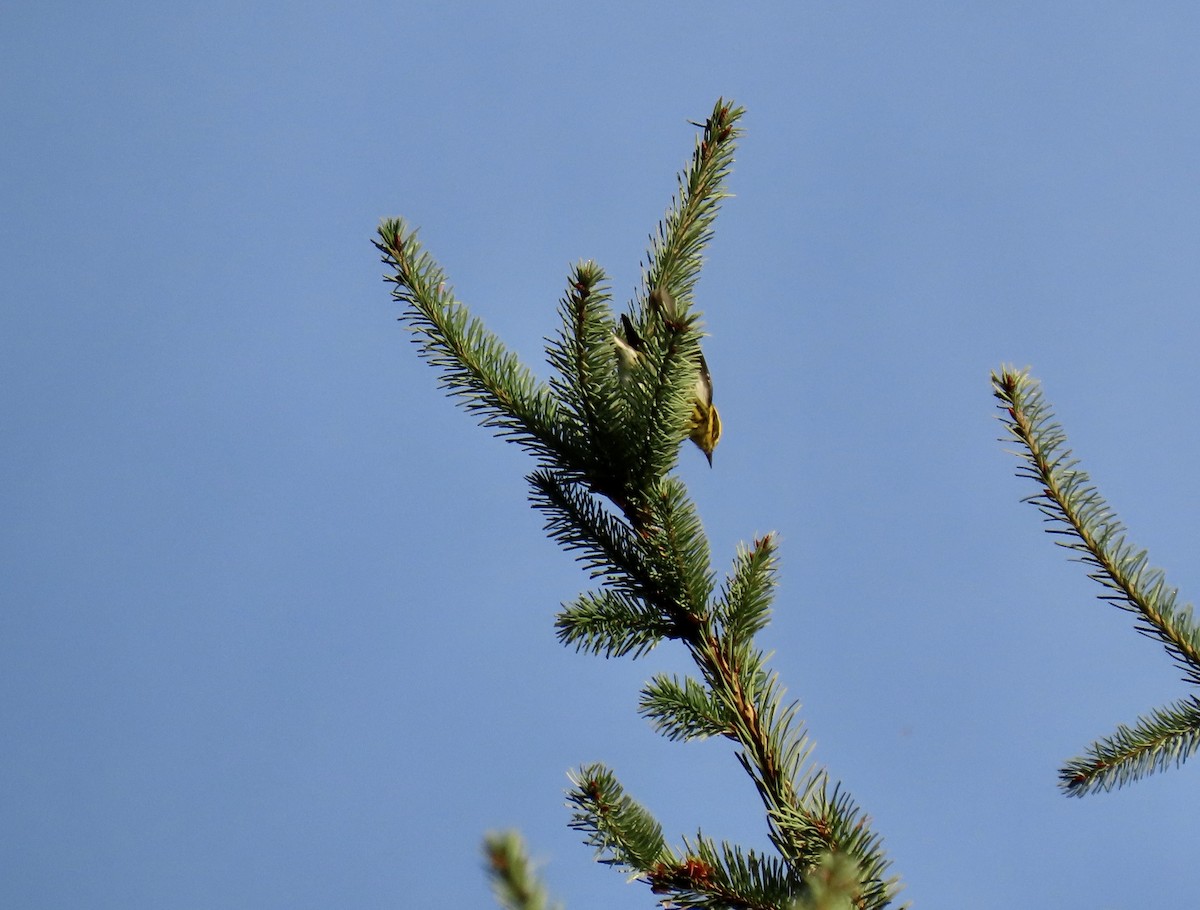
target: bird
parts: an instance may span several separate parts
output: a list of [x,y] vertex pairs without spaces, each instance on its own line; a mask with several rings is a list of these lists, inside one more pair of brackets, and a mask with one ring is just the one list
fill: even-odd
[[699,355],[699,371],[694,391],[695,398],[693,412],[689,427],[689,438],[702,450],[711,468],[713,463],[713,452],[721,437],[722,425],[718,410],[713,403],[713,390],[711,376],[702,351]]
[[[704,454],[711,468],[713,462],[713,452],[721,436],[722,425],[719,413],[713,402],[713,385],[708,365],[703,353],[698,353],[698,370],[693,396],[693,411],[687,424],[688,436]],[[618,371],[623,381],[627,381],[645,348],[645,343],[626,314],[621,314],[621,333],[613,333],[613,343],[618,359]],[[665,288],[656,288],[650,292],[650,307],[662,316],[664,322],[671,331],[680,331],[686,326],[679,319],[675,299]]]

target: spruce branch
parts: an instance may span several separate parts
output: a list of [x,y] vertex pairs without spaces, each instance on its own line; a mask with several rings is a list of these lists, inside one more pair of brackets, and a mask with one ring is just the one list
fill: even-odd
[[671,860],[671,852],[665,843],[660,825],[647,810],[628,796],[614,774],[602,764],[591,764],[570,775],[573,788],[567,792],[569,806],[574,807],[570,827],[585,834],[585,842],[596,849],[598,861],[628,872],[644,875],[658,863]]
[[784,807],[776,812],[779,826],[785,830],[815,828],[821,838],[833,845],[827,852],[811,859],[809,878],[819,876],[822,865],[831,861],[853,863],[859,875],[853,907],[886,907],[897,887],[895,877],[885,878],[889,862],[883,853],[881,837],[870,829],[868,817],[856,806],[850,795],[837,783],[830,790],[828,773],[821,772],[807,775],[805,799],[812,807],[799,815]]
[[561,611],[556,619],[556,628],[559,640],[565,645],[573,645],[577,650],[610,657],[630,655],[635,658],[642,656],[664,639],[675,634],[674,626],[663,619],[659,612],[640,600],[618,590],[604,589],[594,592],[586,592]]
[[1069,796],[1082,796],[1088,793],[1113,789],[1157,771],[1180,765],[1200,746],[1200,698],[1190,696],[1167,707],[1156,709],[1148,716],[1140,719],[1133,729],[1121,723],[1113,735],[1091,744],[1085,756],[1067,762],[1059,773],[1060,785]]
[[601,498],[591,493],[568,472],[542,469],[527,476],[531,490],[530,499],[533,508],[543,513],[546,519],[545,530],[566,552],[574,552],[593,578],[603,577],[635,597],[657,589],[656,579],[646,569],[642,546],[635,528],[607,508]]
[[699,832],[694,839],[684,838],[680,858],[657,864],[648,875],[652,892],[667,895],[670,905],[711,910],[773,910],[788,907],[797,896],[805,893],[805,883],[794,876],[791,870],[779,860],[727,844],[720,845]]
[[[719,98],[696,140],[690,163],[677,178],[679,190],[650,240],[642,270],[642,286],[630,321],[640,336],[649,342],[645,352],[654,380],[632,386],[630,413],[643,415],[643,425],[635,428],[634,438],[645,442],[631,453],[630,464],[637,477],[661,478],[674,468],[677,450],[669,444],[682,429],[693,435],[709,456],[720,431],[720,421],[715,419],[715,431],[707,434],[695,426],[710,421],[712,383],[699,343],[703,328],[699,313],[692,311],[692,299],[703,261],[702,252],[712,238],[714,224],[722,201],[729,196],[726,187],[741,129],[738,124],[745,110]],[[696,387],[703,375],[709,400],[701,413],[695,413]]]
[[549,536],[574,555],[601,586],[562,608],[556,624],[561,642],[596,654],[641,656],[664,638],[680,640],[697,664],[698,679],[655,677],[642,691],[641,712],[665,735],[676,740],[720,735],[736,744],[738,760],[753,782],[766,809],[768,832],[780,858],[772,859],[698,837],[677,854],[668,848],[654,816],[627,796],[611,771],[597,764],[580,769],[568,798],[574,812],[571,822],[599,852],[601,861],[624,868],[683,906],[789,910],[816,893],[807,883],[834,868],[855,869],[854,908],[884,908],[897,890],[878,839],[847,794],[810,760],[812,746],[799,716],[753,638],[768,623],[776,576],[775,541],[769,534],[740,549],[719,594],[700,515],[682,483],[672,475],[681,442],[691,436],[709,457],[720,433],[707,365],[700,350],[701,322],[691,298],[733,158],[741,110],[721,99],[704,125],[671,207],[651,239],[640,295],[617,321],[612,317],[604,272],[590,262],[575,265],[559,309],[561,329],[546,347],[555,376],[544,386],[445,290],[445,278],[402,221],[384,221],[377,245],[393,270],[394,296],[408,307],[405,318],[418,336],[422,355],[442,371],[442,384],[485,423],[531,450],[539,465],[529,476],[532,506],[544,514]]
[[[1067,447],[1066,436],[1043,397],[1040,384],[1026,372],[1004,367],[991,378],[1008,439],[1017,441],[1022,464],[1017,475],[1033,480],[1040,490],[1022,499],[1038,508],[1048,525],[1047,531],[1064,539],[1055,542],[1073,552],[1075,560],[1089,567],[1088,575],[1106,589],[1098,598],[1136,615],[1136,631],[1160,641],[1171,658],[1185,671],[1184,680],[1200,686],[1200,633],[1190,605],[1179,607],[1177,589],[1167,585],[1163,571],[1149,566],[1147,552],[1128,542],[1125,529]],[[1171,765],[1179,765],[1200,747],[1200,703],[1193,697],[1140,718],[1134,729],[1122,724],[1111,737],[1091,745],[1086,756],[1069,761],[1060,772],[1060,785],[1068,795],[1076,796],[1120,786]]]
[[806,880],[807,890],[795,904],[793,910],[853,910],[856,901],[861,892],[861,872],[852,859],[843,854],[829,854],[822,858],[813,874]]
[[652,501],[649,521],[640,527],[647,540],[647,547],[656,557],[655,564],[671,592],[664,606],[684,626],[698,628],[700,623],[708,621],[709,601],[714,585],[708,540],[698,513],[683,484],[676,478],[667,478],[658,486],[657,495]]
[[1066,446],[1066,436],[1042,396],[1040,384],[1026,373],[1007,369],[993,375],[993,385],[1009,436],[1021,445],[1019,455],[1025,462],[1019,473],[1041,485],[1040,491],[1023,499],[1037,507],[1051,526],[1049,531],[1067,538],[1056,543],[1077,553],[1076,559],[1092,568],[1088,575],[1109,590],[1100,598],[1139,616],[1138,631],[1159,639],[1192,681],[1200,684],[1200,631],[1193,619],[1191,605],[1177,608],[1177,588],[1167,587],[1162,570],[1149,567],[1146,550],[1140,550],[1126,540],[1126,530]]
[[383,280],[393,284],[392,296],[407,307],[401,317],[414,333],[420,355],[441,372],[439,384],[469,412],[479,416],[481,424],[496,429],[500,435],[515,441],[543,461],[576,457],[587,449],[577,426],[565,419],[548,387],[539,382],[511,351],[455,298],[440,267],[421,246],[414,231],[401,219],[385,219],[378,229],[378,239],[373,243],[394,272]]
[[[896,878],[886,876],[889,863],[882,850],[881,838],[870,830],[868,820],[838,784],[830,790],[828,772],[809,763],[812,745],[798,717],[798,703],[783,704],[783,692],[776,674],[765,669],[765,655],[730,637],[719,635],[710,618],[702,617],[692,632],[682,637],[700,668],[711,696],[705,697],[698,683],[679,685],[659,676],[643,693],[642,710],[666,736],[683,739],[718,732],[739,744],[737,757],[759,793],[767,812],[771,839],[798,880],[804,880],[828,854],[849,856],[863,876],[854,907],[875,908],[888,906],[897,888]],[[662,607],[670,615],[670,603]]]
[[[798,716],[799,703],[785,703],[777,674],[766,669],[766,656],[743,642],[718,634],[709,623],[688,644],[720,709],[718,716],[729,722],[724,734],[740,746],[736,757],[756,787],[768,815],[770,838],[796,876],[807,877],[826,854],[848,855],[864,875],[855,907],[887,907],[898,887],[897,879],[885,875],[890,864],[883,852],[881,838],[870,830],[867,818],[838,784],[830,792],[828,771],[809,762],[813,746]],[[680,731],[688,721],[682,714],[674,724],[664,724],[665,731]]]
[[[620,461],[613,456],[627,448],[615,436],[626,423],[609,343],[615,324],[609,304],[610,296],[604,271],[591,261],[578,263],[569,275],[567,292],[560,302],[561,327],[557,337],[549,341],[546,349],[549,363],[557,372],[550,385],[576,425],[580,427],[586,439],[584,454],[592,458],[587,471],[596,477],[599,485],[619,494],[625,485],[618,482]],[[614,483],[604,483],[606,478],[613,478]]]
[[[628,617],[637,621],[638,629],[629,631],[641,641],[643,635],[655,635],[659,629],[673,637],[681,637],[696,621],[686,608],[680,607],[677,592],[683,585],[674,553],[660,546],[665,532],[653,523],[635,516],[631,522],[622,519],[606,506],[603,500],[563,473],[541,470],[529,475],[532,506],[546,515],[546,532],[568,552],[574,552],[594,580],[599,578],[626,603],[623,608],[617,600],[606,601],[594,594],[588,604],[577,603],[560,614],[560,640],[578,645],[589,640],[599,649],[596,653],[607,652],[614,629],[602,634],[602,626],[625,610]],[[647,639],[643,642],[647,648],[654,643]]]
[[708,118],[702,125],[703,133],[696,140],[690,164],[678,178],[679,191],[651,239],[643,275],[643,289],[665,288],[681,305],[680,319],[685,319],[702,263],[702,252],[711,240],[715,221],[722,200],[730,196],[725,187],[734,159],[734,152],[742,131],[738,124],[745,110],[719,98]]
[[486,863],[486,868],[495,898],[503,910],[562,910],[562,904],[551,903],[545,887],[537,877],[520,836],[514,831],[489,833],[485,838],[483,847]]
[[680,851],[672,851],[664,842],[661,827],[646,809],[629,797],[610,769],[594,763],[571,775],[573,787],[568,793],[568,803],[573,809],[571,827],[584,833],[586,843],[597,850],[597,859],[648,883],[655,894],[666,895],[665,904],[678,907],[735,910],[786,910],[797,897],[805,893],[804,882],[784,862],[726,844],[719,844],[699,833],[694,840],[685,837]]
[[645,491],[674,468],[678,458],[677,439],[688,436],[688,426],[692,417],[696,384],[701,356],[698,328],[680,331],[664,326],[662,331],[643,327],[645,346],[641,352],[650,381],[627,383],[625,390],[628,401],[630,451],[629,456],[630,472],[639,490]]
[[731,575],[727,578],[715,612],[727,636],[734,642],[749,642],[769,621],[771,599],[777,583],[777,566],[775,537],[769,534],[755,540],[751,547],[739,546]]
[[707,687],[693,679],[658,674],[644,686],[639,706],[639,713],[646,717],[660,733],[670,740],[686,741],[714,736],[732,736],[731,722],[722,703],[716,699]]

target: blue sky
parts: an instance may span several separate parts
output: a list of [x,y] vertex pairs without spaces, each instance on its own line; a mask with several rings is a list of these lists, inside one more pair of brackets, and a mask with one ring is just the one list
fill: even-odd
[[782,586],[764,639],[828,766],[871,816],[917,908],[1181,906],[1193,889],[1200,768],[1188,766],[1116,793],[1069,801],[1055,790],[1055,769],[1094,738],[1186,692],[1176,670],[1042,533],[998,436],[987,373],[1005,361],[1034,367],[1085,465],[1139,542],[1189,600],[1200,589],[1195,355],[1200,284],[1200,12],[1191,4],[1035,3],[513,4],[10,4],[0,15],[0,269],[0,515],[0,906],[19,908],[489,907],[477,849],[485,829],[518,826],[568,907],[651,907],[650,893],[597,865],[565,824],[566,771],[605,760],[675,836],[703,831],[756,847],[767,843],[752,789],[725,743],[667,744],[634,714],[639,684],[654,672],[685,668],[669,647],[634,663],[577,656],[555,643],[551,617],[587,583],[526,506],[523,454],[482,432],[444,398],[396,318],[370,238],[382,215],[413,221],[464,301],[544,375],[543,347],[570,262],[593,257],[609,270],[618,302],[635,292],[640,258],[702,119],[721,95],[746,106],[745,135],[697,297],[712,336],[705,343],[726,432],[711,470],[690,446],[681,460],[723,571],[739,541],[773,528],[782,536]]

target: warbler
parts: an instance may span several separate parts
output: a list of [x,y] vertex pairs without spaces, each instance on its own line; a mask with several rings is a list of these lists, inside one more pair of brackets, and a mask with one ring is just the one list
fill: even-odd
[[699,353],[699,371],[694,391],[695,400],[692,418],[689,424],[689,437],[704,453],[710,466],[712,466],[712,453],[720,439],[722,428],[719,413],[712,400],[713,391],[711,377],[704,355]]
[[[694,408],[687,426],[689,438],[702,450],[711,468],[713,452],[720,438],[722,427],[719,414],[713,402],[712,378],[702,351],[699,355],[697,379],[694,390]],[[620,314],[622,333],[614,333],[613,342],[618,358],[618,369],[623,381],[627,380],[646,346],[626,314]],[[656,288],[650,292],[650,306],[662,316],[665,324],[673,331],[681,331],[685,325],[679,321],[675,300],[669,292],[662,288]]]

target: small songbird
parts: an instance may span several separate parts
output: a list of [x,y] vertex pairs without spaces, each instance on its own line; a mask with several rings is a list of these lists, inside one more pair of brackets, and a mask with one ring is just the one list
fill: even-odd
[[721,436],[722,426],[718,411],[712,400],[713,393],[711,377],[705,357],[701,352],[699,356],[699,372],[695,388],[695,403],[690,428],[689,437],[704,453],[711,468],[712,464],[712,454]]
[[[704,354],[699,353],[699,368],[694,393],[694,409],[688,424],[689,437],[704,453],[711,467],[712,463],[712,454],[720,438],[722,427],[719,414],[713,402],[712,380]],[[613,342],[618,358],[618,370],[624,382],[642,354],[645,344],[626,314],[620,316],[623,335],[614,332]],[[676,303],[671,294],[663,288],[657,288],[650,292],[650,306],[662,316],[665,324],[673,331],[680,331],[684,327],[678,318]]]

